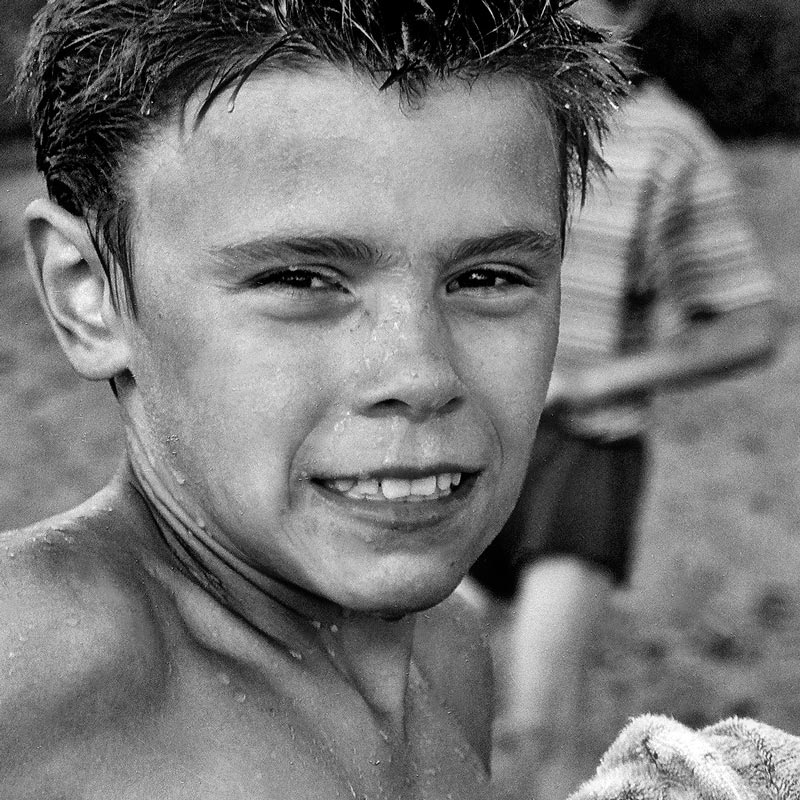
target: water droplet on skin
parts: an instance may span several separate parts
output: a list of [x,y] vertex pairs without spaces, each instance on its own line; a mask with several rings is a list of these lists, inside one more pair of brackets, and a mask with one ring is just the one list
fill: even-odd
[[311,624],[316,630],[320,630],[321,628],[321,622],[317,620],[311,620]]
[[299,661],[303,659],[302,653],[298,651],[294,650],[290,650],[290,655],[295,659]]
[[330,630],[333,634],[337,634],[339,630],[338,626],[336,624],[332,624],[331,626],[330,624]]
[[9,659],[13,659],[15,658],[17,654],[13,651],[8,653],[8,657]]
[[246,695],[244,692],[240,692],[236,694],[236,701],[241,704],[243,704],[246,700]]
[[218,676],[219,681],[224,685],[229,685],[231,681],[230,682],[230,678],[227,674],[223,673],[219,673]]
[[389,736],[387,732],[380,728],[379,733],[379,734],[384,741],[388,743],[389,739]]
[[19,634],[18,636],[18,640],[22,643],[24,643],[28,641],[28,636],[24,634]]
[[205,520],[201,519],[196,519],[196,523],[201,530],[205,530],[206,528],[206,524]]
[[183,475],[177,474],[176,477],[176,481],[178,485],[182,486],[186,483],[186,479]]

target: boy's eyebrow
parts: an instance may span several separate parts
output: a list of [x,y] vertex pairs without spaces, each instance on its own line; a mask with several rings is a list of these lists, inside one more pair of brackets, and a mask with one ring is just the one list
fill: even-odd
[[[303,235],[286,237],[261,237],[250,241],[222,246],[211,251],[211,256],[220,266],[235,269],[243,267],[263,265],[266,261],[287,260],[297,257],[367,263],[376,263],[386,258],[386,253],[368,241],[356,237],[332,235]],[[560,252],[561,243],[559,237],[545,231],[534,229],[521,228],[505,230],[492,234],[462,240],[451,246],[441,248],[435,255],[441,263],[453,263],[495,256],[499,253],[509,251],[535,252],[547,255]]]
[[250,265],[255,266],[262,265],[265,261],[286,260],[297,257],[369,262],[378,260],[380,256],[378,250],[365,241],[354,237],[318,235],[274,237],[261,237],[250,241],[228,245],[212,250],[211,255],[223,266],[229,264],[235,268]]
[[443,260],[447,262],[459,262],[474,259],[490,257],[506,251],[518,251],[548,255],[555,253],[560,253],[561,241],[559,237],[543,230],[522,228],[505,230],[493,235],[476,237],[459,242],[450,250],[443,254]]

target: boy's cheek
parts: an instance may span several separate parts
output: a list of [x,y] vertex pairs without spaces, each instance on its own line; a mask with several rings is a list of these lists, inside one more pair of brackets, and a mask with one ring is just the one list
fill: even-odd
[[491,357],[484,361],[481,380],[488,400],[494,408],[496,418],[502,422],[506,436],[515,439],[532,437],[544,404],[550,377],[557,338],[557,324],[546,324],[537,328],[529,329],[520,335],[496,342]]

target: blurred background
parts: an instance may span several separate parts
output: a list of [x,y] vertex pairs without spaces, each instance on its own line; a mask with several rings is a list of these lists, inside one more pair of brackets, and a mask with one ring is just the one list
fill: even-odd
[[[663,711],[695,726],[731,714],[748,714],[800,734],[800,391],[800,57],[800,5],[794,0],[664,0],[681,38],[667,32],[666,57],[655,66],[676,93],[698,109],[723,140],[744,188],[744,206],[782,284],[781,298],[788,325],[782,350],[768,368],[703,388],[662,397],[657,404],[653,476],[636,556],[632,587],[618,593],[589,665],[596,689],[587,712],[586,748],[593,758],[605,748],[629,716],[641,711]],[[78,380],[65,361],[40,311],[23,263],[20,216],[28,200],[43,192],[33,168],[25,124],[9,102],[0,102],[0,528],[19,526],[78,503],[104,483],[120,456],[121,440],[115,408],[109,387]],[[5,0],[0,28],[0,91],[4,97],[12,82],[13,66],[37,3],[30,0]]]

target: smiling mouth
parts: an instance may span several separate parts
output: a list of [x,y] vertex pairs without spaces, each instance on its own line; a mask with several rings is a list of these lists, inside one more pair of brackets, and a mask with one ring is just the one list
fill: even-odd
[[467,476],[459,472],[444,472],[411,479],[392,477],[358,479],[354,478],[343,478],[320,481],[320,484],[329,491],[349,499],[362,501],[408,503],[432,501],[444,499],[450,497],[462,483],[462,479]]

